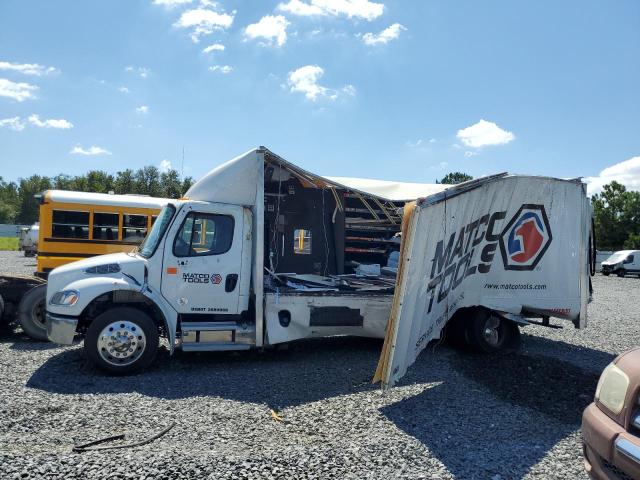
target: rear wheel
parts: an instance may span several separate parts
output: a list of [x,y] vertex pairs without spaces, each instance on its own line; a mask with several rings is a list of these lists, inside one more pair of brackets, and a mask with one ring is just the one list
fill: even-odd
[[47,335],[45,318],[46,310],[46,283],[35,287],[28,291],[22,298],[18,307],[18,320],[24,332],[30,337],[36,340],[47,340]]
[[476,351],[487,353],[511,353],[518,350],[521,341],[519,328],[514,322],[507,320],[488,310],[481,309],[475,311],[472,317],[467,321],[466,335],[466,339],[469,345]]
[[601,273],[605,276],[609,276],[610,274],[610,272],[606,271],[608,272],[604,272],[604,271]]
[[152,363],[156,356],[159,343],[158,328],[152,319],[145,313],[134,308],[126,307],[118,307],[106,311],[96,317],[88,328],[84,343],[85,352],[89,359],[99,368],[113,374],[128,374],[146,368]]
[[624,277],[625,275],[625,271],[621,269],[620,269],[616,271],[616,275],[619,277]]

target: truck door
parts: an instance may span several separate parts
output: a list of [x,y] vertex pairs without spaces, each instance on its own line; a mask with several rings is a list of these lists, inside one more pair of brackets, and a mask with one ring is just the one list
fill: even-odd
[[165,240],[161,289],[163,295],[180,314],[239,314],[240,279],[243,251],[243,207],[233,205],[204,203],[191,205],[181,210]]

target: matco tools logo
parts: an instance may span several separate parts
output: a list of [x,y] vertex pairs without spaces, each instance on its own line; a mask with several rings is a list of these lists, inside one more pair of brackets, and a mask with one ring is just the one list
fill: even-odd
[[197,273],[183,273],[182,278],[185,283],[198,284],[210,284],[217,285],[221,283],[222,279],[221,275],[217,274]]
[[525,204],[518,211],[503,230],[500,240],[500,248],[505,270],[533,270],[542,258],[552,240],[551,231],[545,210],[543,205]]
[[431,269],[427,288],[428,314],[432,309],[433,305],[442,302],[450,292],[456,290],[467,277],[479,274],[487,274],[491,271],[498,248],[500,249],[505,270],[533,270],[539,263],[552,240],[551,232],[545,210],[543,205],[523,204],[503,229],[507,211],[496,211],[485,214],[451,232],[448,238],[437,242],[431,261]]

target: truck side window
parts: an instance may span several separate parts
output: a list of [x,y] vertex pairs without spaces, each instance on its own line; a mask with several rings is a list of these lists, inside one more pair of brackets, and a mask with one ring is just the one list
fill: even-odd
[[294,254],[304,254],[308,255],[311,254],[311,231],[307,229],[294,229]]
[[178,257],[196,256],[217,255],[225,253],[230,249],[233,241],[234,221],[233,217],[225,215],[199,213],[191,212],[185,219],[174,241],[173,250],[174,255]]

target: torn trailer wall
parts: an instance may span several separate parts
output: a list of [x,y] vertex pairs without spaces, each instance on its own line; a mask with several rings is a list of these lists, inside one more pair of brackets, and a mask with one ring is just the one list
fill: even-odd
[[588,294],[588,247],[591,212],[582,182],[539,177],[511,176],[502,174],[466,183],[408,205],[403,218],[400,269],[388,328],[374,381],[382,381],[385,387],[393,386],[406,372],[429,342],[440,337],[443,328],[456,311],[465,307],[483,307],[507,316],[551,316],[571,320],[580,328],[586,326],[586,306]]

